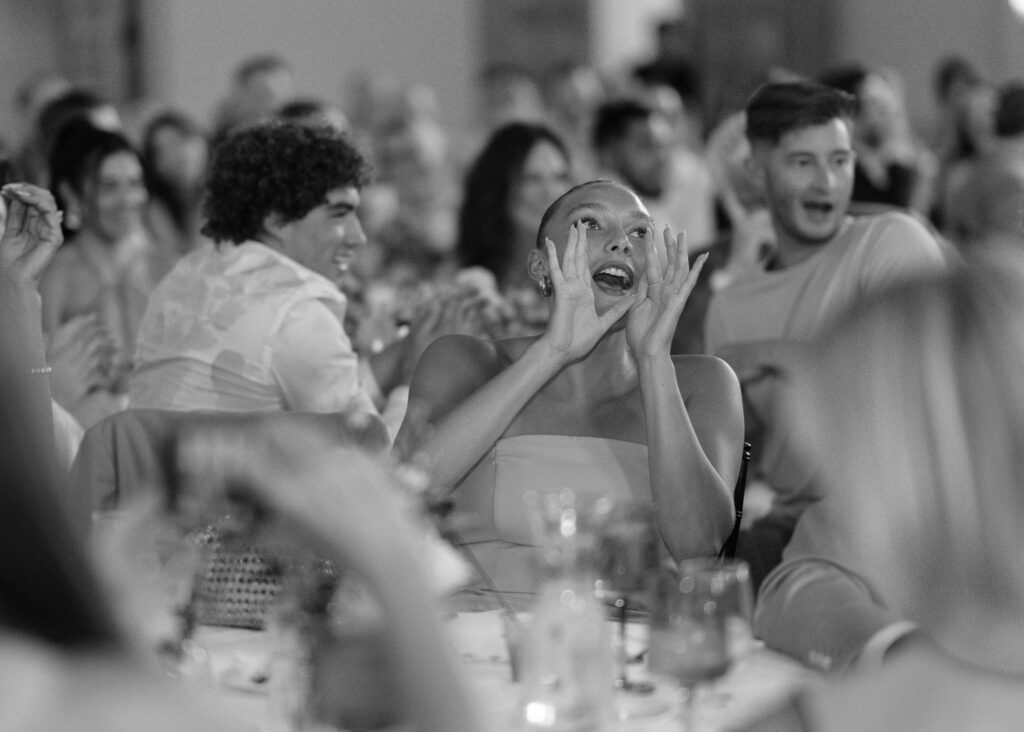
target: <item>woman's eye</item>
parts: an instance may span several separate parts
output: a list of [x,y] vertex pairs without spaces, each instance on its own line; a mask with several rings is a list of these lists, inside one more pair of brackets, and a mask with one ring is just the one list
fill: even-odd
[[649,237],[651,232],[649,228],[642,228],[634,231],[634,236],[641,239],[645,239]]
[[581,219],[581,222],[587,230],[595,230],[599,228],[597,221],[593,219]]

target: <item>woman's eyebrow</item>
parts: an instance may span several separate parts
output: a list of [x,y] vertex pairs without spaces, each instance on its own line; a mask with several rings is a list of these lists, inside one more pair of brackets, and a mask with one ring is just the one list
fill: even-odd
[[609,207],[605,204],[601,202],[584,202],[575,206],[567,212],[567,217],[571,218],[579,212],[586,210],[594,210],[607,211]]

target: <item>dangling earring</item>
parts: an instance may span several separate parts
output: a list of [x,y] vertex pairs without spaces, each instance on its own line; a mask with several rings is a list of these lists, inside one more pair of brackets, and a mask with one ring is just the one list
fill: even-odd
[[65,230],[72,231],[78,230],[81,226],[81,216],[77,204],[71,203],[69,202],[64,211],[63,226]]
[[546,276],[540,276],[538,283],[539,289],[542,295],[546,298],[551,297],[553,293],[553,285],[550,279]]

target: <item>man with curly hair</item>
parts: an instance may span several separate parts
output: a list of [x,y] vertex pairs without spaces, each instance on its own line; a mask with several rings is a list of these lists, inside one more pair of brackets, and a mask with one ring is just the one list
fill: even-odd
[[343,134],[331,128],[271,121],[239,129],[217,147],[207,184],[203,233],[213,241],[182,259],[153,292],[139,331],[130,391],[131,406],[178,410],[352,412],[377,416],[375,404],[363,385],[371,376],[354,352],[344,327],[346,300],[337,283],[366,239],[357,213],[361,189],[369,180],[369,165]]

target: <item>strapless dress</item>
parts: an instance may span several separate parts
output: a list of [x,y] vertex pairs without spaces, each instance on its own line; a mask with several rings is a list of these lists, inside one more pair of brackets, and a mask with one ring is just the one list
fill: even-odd
[[455,518],[468,547],[499,589],[506,594],[532,594],[537,588],[538,579],[534,542],[525,498],[531,492],[542,493],[570,489],[586,498],[636,498],[652,501],[646,445],[614,439],[557,435],[521,435],[500,439],[453,492]]

